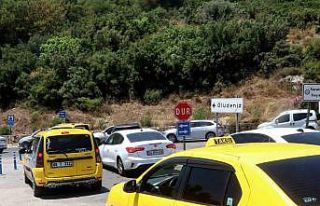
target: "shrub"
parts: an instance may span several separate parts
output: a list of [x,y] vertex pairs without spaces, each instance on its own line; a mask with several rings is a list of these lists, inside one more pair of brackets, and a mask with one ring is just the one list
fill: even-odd
[[64,122],[63,120],[58,117],[55,117],[50,121],[48,126],[51,127],[53,127]]
[[155,105],[159,103],[161,99],[161,91],[159,90],[147,90],[144,95],[144,103],[148,104],[149,105]]
[[102,106],[103,100],[102,98],[90,99],[91,98],[82,97],[80,98],[78,98],[76,105],[77,108],[83,111],[94,111],[98,109]]
[[39,111],[34,111],[33,113],[32,111],[31,118],[31,123],[33,124],[37,122],[41,114]]
[[143,127],[151,127],[152,125],[152,117],[150,113],[148,112],[143,116],[142,117],[140,121],[142,126]]
[[0,135],[10,135],[10,128],[6,126],[2,126],[1,128],[0,126]]
[[198,120],[206,119],[206,113],[204,108],[203,107],[199,107],[198,109],[197,107],[193,113],[193,119]]

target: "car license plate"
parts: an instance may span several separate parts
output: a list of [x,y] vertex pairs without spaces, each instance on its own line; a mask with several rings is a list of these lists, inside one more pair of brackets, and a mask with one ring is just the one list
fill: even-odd
[[58,168],[67,167],[71,167],[73,166],[73,162],[71,161],[64,161],[60,162],[52,162],[51,165],[52,168]]
[[164,153],[163,149],[158,149],[160,150],[151,150],[147,151],[147,156],[161,155],[165,154]]

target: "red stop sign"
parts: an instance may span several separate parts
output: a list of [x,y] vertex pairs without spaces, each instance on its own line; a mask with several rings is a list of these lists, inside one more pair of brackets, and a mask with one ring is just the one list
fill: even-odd
[[176,105],[175,110],[175,116],[180,120],[185,121],[183,120],[188,120],[192,114],[192,106],[187,102],[180,102]]

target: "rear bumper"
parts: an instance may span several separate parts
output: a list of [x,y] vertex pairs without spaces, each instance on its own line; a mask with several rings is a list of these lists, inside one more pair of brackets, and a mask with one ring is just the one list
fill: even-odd
[[102,164],[100,163],[96,165],[96,172],[92,174],[85,175],[71,176],[51,177],[46,177],[44,174],[44,168],[36,168],[32,169],[32,171],[36,185],[40,187],[53,188],[59,187],[60,186],[73,185],[88,184],[92,184],[94,183],[102,180]]
[[128,157],[124,162],[124,169],[127,170],[133,170],[141,168],[150,166],[152,165],[163,158],[164,157],[154,158],[146,159],[138,158]]
[[100,180],[93,178],[89,178],[91,179],[80,179],[76,180],[62,181],[51,181],[44,185],[45,188],[55,188],[65,186],[83,185],[90,185],[95,183],[99,181]]

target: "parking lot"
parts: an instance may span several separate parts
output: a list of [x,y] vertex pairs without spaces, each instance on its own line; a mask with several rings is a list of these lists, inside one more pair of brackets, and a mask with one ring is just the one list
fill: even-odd
[[[32,192],[32,188],[24,183],[23,169],[19,159],[17,148],[13,147],[13,148],[8,149],[2,154],[3,170],[3,175],[0,175],[0,198],[6,206],[15,206],[19,205],[30,206],[48,206],[55,205],[64,206],[74,205],[83,206],[90,205],[101,206],[105,205],[109,190],[114,184],[128,180],[131,178],[122,177],[114,170],[110,168],[104,168],[103,173],[103,189],[99,192],[89,192],[90,189],[85,187],[73,188],[69,187],[65,188],[48,190],[48,194],[41,198],[35,198]],[[204,146],[205,142],[189,142],[187,145],[187,149],[195,148]],[[17,170],[14,169],[14,161],[13,154],[15,151],[17,155]],[[183,143],[177,143],[177,151],[181,151],[183,148]],[[140,174],[132,174],[132,178],[137,176]]]

